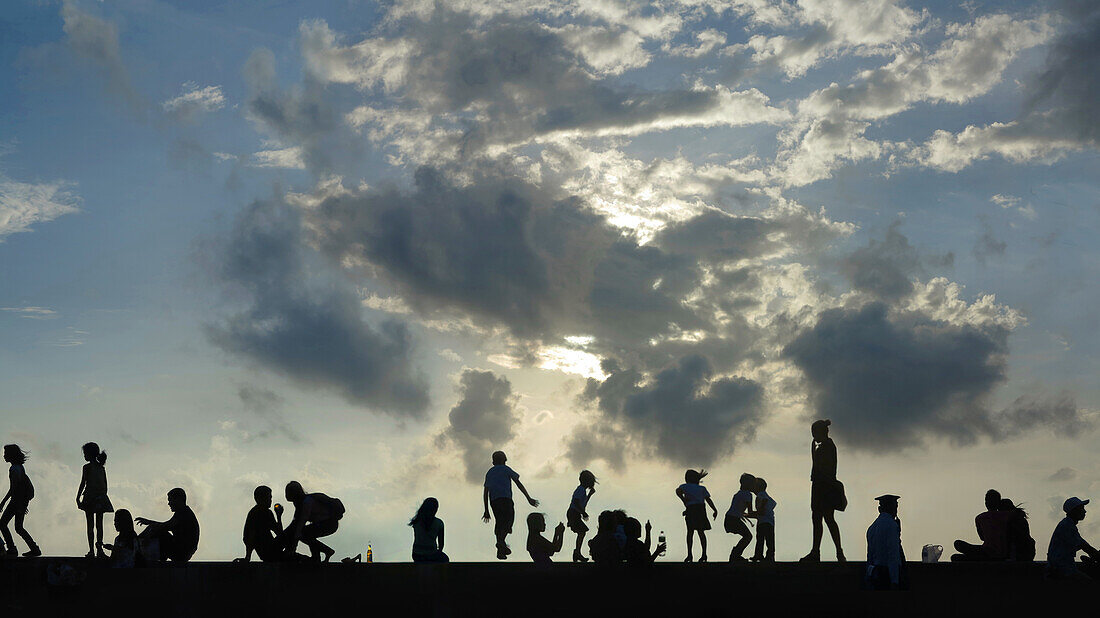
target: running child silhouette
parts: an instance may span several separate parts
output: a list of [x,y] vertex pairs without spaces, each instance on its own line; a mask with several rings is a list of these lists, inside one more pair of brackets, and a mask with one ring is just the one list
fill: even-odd
[[83,466],[82,475],[76,496],[77,507],[85,513],[87,525],[87,536],[89,551],[86,557],[106,558],[103,548],[103,514],[115,511],[107,495],[108,489],[107,478],[104,465],[108,455],[94,442],[88,442],[82,446],[83,455],[87,463]]
[[568,528],[577,534],[576,544],[572,559],[576,562],[587,562],[588,558],[584,556],[581,551],[583,541],[589,529],[585,522],[590,518],[586,510],[591,497],[595,492],[594,486],[597,481],[593,473],[585,469],[579,476],[579,485],[574,492],[567,513]]
[[495,451],[492,456],[493,466],[486,473],[483,495],[484,506],[483,521],[487,523],[491,520],[490,507],[496,520],[494,531],[496,538],[497,558],[503,560],[511,553],[506,541],[507,534],[511,534],[515,516],[514,504],[512,498],[512,483],[514,482],[532,507],[539,507],[539,501],[532,498],[519,480],[519,474],[506,465],[507,457],[503,451]]
[[745,560],[743,553],[750,543],[753,536],[747,524],[747,519],[756,515],[751,509],[753,498],[752,491],[755,487],[756,479],[751,474],[745,473],[740,476],[740,490],[735,493],[731,501],[731,505],[725,516],[724,525],[726,532],[742,536],[732,550],[729,558],[729,562],[741,562]]
[[29,503],[34,498],[34,487],[25,471],[24,465],[28,457],[17,444],[4,445],[3,454],[4,460],[10,464],[9,473],[9,489],[0,503],[0,532],[6,545],[6,555],[10,557],[18,556],[18,552],[8,525],[14,518],[14,529],[26,543],[29,549],[22,556],[29,557],[41,556],[42,552],[31,536],[24,528],[24,518],[28,511]]
[[712,511],[712,520],[717,518],[717,510],[707,489],[700,484],[702,480],[708,473],[704,470],[697,471],[689,469],[685,474],[685,483],[676,488],[676,495],[681,499],[685,506],[684,514],[687,531],[687,545],[688,553],[685,562],[693,562],[693,533],[698,533],[701,549],[700,562],[707,562],[707,543],[705,531],[710,529],[711,525],[706,513],[706,506],[709,505]]

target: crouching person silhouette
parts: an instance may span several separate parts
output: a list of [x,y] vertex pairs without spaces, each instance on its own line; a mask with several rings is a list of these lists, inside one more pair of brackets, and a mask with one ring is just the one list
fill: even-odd
[[198,521],[193,511],[186,503],[186,492],[177,486],[167,493],[168,505],[173,514],[168,521],[160,522],[141,517],[136,518],[135,522],[147,528],[138,536],[145,548],[155,541],[159,545],[159,552],[150,552],[159,555],[159,560],[170,560],[174,562],[188,562],[197,550],[200,530]]
[[281,516],[283,511],[282,506],[276,503],[273,516],[271,509],[272,499],[272,491],[269,487],[260,485],[254,491],[255,506],[248,512],[243,532],[243,540],[246,550],[245,557],[233,560],[237,562],[249,562],[254,550],[260,559],[265,562],[278,561],[281,557],[278,539],[283,531]]
[[283,533],[284,541],[284,550],[289,554],[295,553],[299,541],[305,544],[311,549],[311,558],[318,561],[323,553],[323,561],[328,562],[335,551],[318,539],[336,533],[345,509],[341,501],[322,493],[306,493],[300,483],[292,481],[285,486],[285,499],[296,507],[293,520]]

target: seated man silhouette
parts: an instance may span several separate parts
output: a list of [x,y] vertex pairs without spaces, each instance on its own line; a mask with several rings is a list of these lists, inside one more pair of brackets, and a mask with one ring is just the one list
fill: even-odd
[[272,491],[269,487],[261,485],[254,490],[254,497],[256,504],[247,515],[243,533],[243,540],[246,550],[245,557],[235,559],[235,562],[249,562],[254,550],[260,559],[265,562],[278,561],[281,557],[281,552],[279,547],[278,538],[283,532],[281,517],[283,510],[281,505],[275,505],[274,516],[271,511],[272,497]]
[[299,542],[306,544],[311,550],[311,557],[317,561],[323,553],[325,562],[329,561],[335,550],[321,542],[319,538],[328,536],[336,532],[345,510],[341,501],[322,493],[306,493],[300,483],[292,481],[285,486],[285,499],[296,507],[292,522],[283,532],[283,550],[289,554],[294,554]]
[[198,521],[193,511],[186,503],[186,492],[177,486],[167,493],[168,505],[173,514],[168,521],[160,522],[141,517],[135,519],[137,524],[148,527],[137,537],[145,544],[155,540],[159,545],[159,556],[161,560],[170,560],[174,562],[188,562],[197,550],[200,530]]
[[958,553],[951,556],[951,561],[994,561],[1005,560],[1008,556],[1008,542],[1010,513],[1000,510],[1001,496],[997,490],[991,489],[986,492],[985,501],[987,511],[980,514],[974,519],[979,538],[983,541],[981,545],[972,544],[962,540],[956,540],[953,545]]
[[[1053,578],[1070,578],[1083,579],[1087,577],[1100,578],[1100,552],[1082,538],[1077,525],[1086,517],[1085,507],[1090,501],[1071,496],[1063,503],[1063,510],[1066,515],[1055,528],[1048,547],[1047,563],[1048,575]],[[1080,563],[1076,562],[1076,555],[1083,550],[1086,554]]]

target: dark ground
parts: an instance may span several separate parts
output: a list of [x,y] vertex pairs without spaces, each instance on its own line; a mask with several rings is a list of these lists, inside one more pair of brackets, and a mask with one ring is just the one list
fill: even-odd
[[[82,557],[0,560],[0,616],[254,616],[327,615],[416,616],[705,616],[757,614],[763,618],[791,615],[828,616],[1046,616],[1095,615],[1100,607],[1100,582],[1061,582],[1044,579],[1042,565],[992,563],[909,565],[911,590],[900,592],[869,592],[858,590],[862,563],[806,565],[787,563],[769,565],[689,564],[663,562],[641,571],[562,563],[543,569],[528,563],[457,563],[446,565],[419,565],[399,563],[353,564],[265,564],[199,563],[118,571]],[[68,583],[58,578],[59,567],[70,566]]]

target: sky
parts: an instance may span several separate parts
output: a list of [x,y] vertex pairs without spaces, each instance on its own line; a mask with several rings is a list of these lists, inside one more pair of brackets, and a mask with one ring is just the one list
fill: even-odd
[[[673,493],[687,468],[710,470],[706,483],[723,513],[743,471],[766,478],[777,507],[777,558],[795,560],[810,548],[809,423],[829,417],[850,505],[838,518],[849,558],[861,556],[879,493],[899,493],[906,551],[967,538],[991,486],[1027,509],[1041,558],[1066,496],[1096,496],[1100,289],[1091,284],[1100,266],[1100,123],[1100,5],[1089,1],[919,3],[896,0],[515,0],[354,0],[262,3],[130,0],[18,0],[0,16],[0,439],[29,450],[28,472],[38,489],[26,525],[48,554],[84,554],[84,523],[74,501],[86,440],[104,447],[113,505],[152,519],[167,519],[166,490],[184,486],[203,527],[197,560],[241,556],[241,527],[258,483],[280,490],[288,480],[341,498],[348,511],[331,543],[341,558],[373,547],[378,561],[408,561],[412,535],[405,525],[425,496],[438,497],[452,560],[492,560],[492,528],[481,523],[481,482],[493,451],[501,448],[551,521],[562,520],[582,468],[600,478],[589,512],[621,507],[669,536],[669,560],[684,556],[682,508]],[[711,535],[710,556],[723,557],[733,543],[719,528]],[[513,546],[522,547],[526,506],[519,507]],[[1100,536],[1100,523],[1084,521],[1085,538]]]

